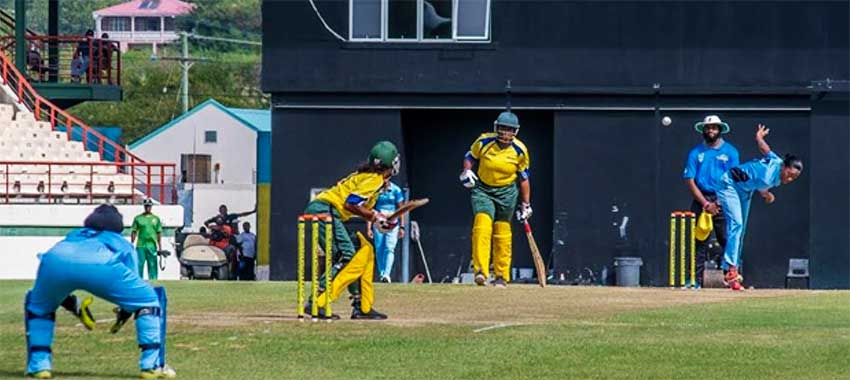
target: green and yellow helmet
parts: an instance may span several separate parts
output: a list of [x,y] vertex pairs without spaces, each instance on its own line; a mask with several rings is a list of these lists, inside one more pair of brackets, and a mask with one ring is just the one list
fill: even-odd
[[395,145],[388,141],[380,141],[374,145],[370,151],[369,158],[370,163],[378,164],[388,168],[393,168],[393,175],[399,174],[400,166],[400,159],[398,151]]
[[494,122],[494,132],[498,126],[505,126],[517,129],[517,131],[520,127],[519,120],[516,114],[515,114],[510,111],[505,111],[500,113],[497,118]]

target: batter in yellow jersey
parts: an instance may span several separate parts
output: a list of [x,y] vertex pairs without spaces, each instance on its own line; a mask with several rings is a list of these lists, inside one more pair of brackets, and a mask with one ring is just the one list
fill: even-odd
[[[356,249],[343,222],[347,221],[353,216],[358,216],[370,221],[380,229],[388,231],[393,229],[395,221],[387,221],[383,214],[374,211],[373,207],[381,190],[388,179],[399,172],[400,160],[396,147],[388,141],[383,141],[376,144],[370,152],[369,161],[328,189],[319,194],[305,209],[304,214],[328,214],[332,215],[333,243],[333,256],[335,263],[331,271],[332,279],[330,289],[321,289],[316,303],[321,309],[329,302],[334,302],[347,286],[353,298],[351,319],[387,319],[386,315],[379,312],[372,307],[374,300],[373,282],[375,261],[374,247],[361,233],[357,232],[360,248]],[[324,220],[320,226],[320,231],[324,231]],[[323,277],[318,284],[325,284]]]
[[[525,221],[531,216],[529,175],[530,159],[528,149],[516,136],[519,130],[518,117],[509,110],[500,114],[494,124],[494,132],[482,134],[472,145],[463,162],[463,171],[460,177],[462,184],[471,190],[471,198],[474,217],[472,232],[472,255],[476,284],[484,286],[490,274],[490,260],[492,247],[493,268],[495,277],[493,284],[498,287],[505,287],[510,280],[510,270],[512,250],[512,235],[510,222],[515,209],[517,218],[521,221]],[[519,208],[516,207],[518,195],[522,201]]]

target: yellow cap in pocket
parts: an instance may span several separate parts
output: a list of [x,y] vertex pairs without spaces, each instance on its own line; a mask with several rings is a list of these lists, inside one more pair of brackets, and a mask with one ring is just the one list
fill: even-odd
[[704,211],[700,213],[700,214],[696,224],[696,228],[694,232],[695,238],[700,241],[704,241],[708,238],[710,234],[713,229],[713,224],[712,215],[709,213]]

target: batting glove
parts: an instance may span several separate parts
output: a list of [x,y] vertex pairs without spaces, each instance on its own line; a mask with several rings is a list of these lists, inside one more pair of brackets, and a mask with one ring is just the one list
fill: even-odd
[[392,231],[398,224],[397,220],[393,221],[387,221],[386,216],[380,213],[375,213],[375,219],[373,222],[377,229],[381,233],[386,233]]
[[533,212],[533,211],[529,203],[522,202],[524,203],[521,203],[516,212],[516,218],[521,222],[523,222],[529,219]]
[[470,189],[474,187],[476,182],[478,178],[474,172],[470,169],[465,169],[461,174],[459,178],[464,187]]

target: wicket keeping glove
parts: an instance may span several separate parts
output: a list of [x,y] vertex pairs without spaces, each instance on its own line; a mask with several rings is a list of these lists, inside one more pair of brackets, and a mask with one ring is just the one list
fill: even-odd
[[131,318],[133,314],[124,310],[119,307],[112,309],[116,315],[116,319],[113,325],[110,329],[110,333],[114,334],[118,333],[127,321]]

